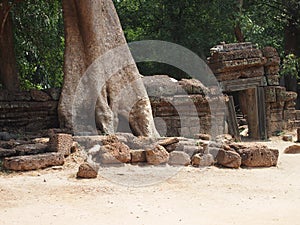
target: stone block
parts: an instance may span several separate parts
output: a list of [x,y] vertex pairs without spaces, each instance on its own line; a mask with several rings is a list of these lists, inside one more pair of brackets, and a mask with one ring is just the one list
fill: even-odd
[[71,149],[73,144],[73,140],[72,135],[68,134],[59,133],[57,134],[52,134],[49,141],[49,147],[51,151],[62,153],[65,156],[67,156],[71,154]]
[[20,156],[5,158],[4,157],[3,163],[3,167],[6,169],[16,171],[27,171],[32,170],[43,169],[52,166],[60,166],[64,164],[64,156],[60,153],[46,153],[44,154],[34,155]]
[[163,164],[168,162],[169,158],[169,154],[164,147],[160,146],[161,145],[157,145],[151,149],[147,149],[146,152],[146,159],[148,163],[154,165],[158,165]]
[[190,161],[190,157],[187,153],[180,151],[174,151],[169,154],[169,159],[168,164],[173,165],[180,165],[185,166],[189,165],[191,160]]

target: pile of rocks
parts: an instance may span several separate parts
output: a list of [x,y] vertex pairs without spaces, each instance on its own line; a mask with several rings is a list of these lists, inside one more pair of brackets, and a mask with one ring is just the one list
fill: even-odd
[[2,165],[4,169],[15,171],[25,171],[41,169],[56,166],[62,166],[65,162],[66,157],[78,150],[78,144],[85,153],[85,163],[80,165],[77,175],[78,178],[93,178],[97,177],[99,167],[104,167],[113,165],[126,163],[142,165],[164,165],[168,164],[172,166],[187,166],[202,167],[215,165],[230,168],[238,168],[242,166],[251,167],[265,167],[276,166],[278,158],[278,151],[266,147],[261,145],[245,144],[239,144],[232,142],[232,138],[229,134],[220,136],[213,142],[209,135],[199,134],[197,139],[192,139],[180,137],[175,137],[155,139],[143,137],[137,137],[128,133],[117,133],[116,135],[102,136],[79,136],[73,137],[69,134],[57,133],[51,133],[50,138],[39,138],[28,141],[20,140],[0,141],[0,158],[2,158]]
[[[276,166],[279,154],[278,150],[270,149],[263,145],[253,144],[239,144],[232,142],[231,136],[227,135],[220,137],[215,141],[198,139],[178,138],[163,138],[159,140],[155,140],[148,138],[139,138],[129,134],[119,134],[116,136],[109,136],[105,137],[101,136],[93,137],[74,137],[80,144],[88,147],[87,153],[88,155],[86,164],[79,168],[78,177],[85,177],[81,174],[87,174],[89,169],[93,173],[100,166],[105,166],[126,163],[145,165],[163,165],[168,164],[174,166],[186,166],[191,165],[197,167],[212,166],[214,165],[228,168],[251,167],[267,167]],[[199,135],[205,139],[207,136]]]
[[0,142],[0,158],[3,158],[2,162],[3,168],[7,170],[18,171],[25,171],[41,169],[52,166],[59,166],[63,165],[65,161],[65,157],[69,156],[75,149],[73,145],[73,140],[72,135],[66,134],[53,134],[50,138],[42,138],[34,139],[29,141],[21,140],[15,140],[13,139]]

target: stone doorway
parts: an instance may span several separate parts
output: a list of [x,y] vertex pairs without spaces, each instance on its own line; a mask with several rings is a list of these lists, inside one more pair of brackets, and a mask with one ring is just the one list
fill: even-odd
[[254,139],[267,139],[266,124],[265,108],[264,89],[263,90],[264,83],[264,79],[261,77],[257,77],[255,78],[251,78],[226,81],[221,82],[221,87],[223,88],[223,92],[229,96],[229,105],[234,106],[228,108],[229,112],[232,115],[227,116],[227,121],[229,128],[229,132],[234,136],[240,138],[239,135],[236,118],[237,119],[236,110],[232,108],[236,106],[240,111],[246,118],[249,131],[249,138]]

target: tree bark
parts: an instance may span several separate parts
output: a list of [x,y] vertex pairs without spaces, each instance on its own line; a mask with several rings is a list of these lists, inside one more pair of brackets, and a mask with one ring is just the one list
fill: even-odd
[[[128,48],[118,17],[113,4],[112,0],[63,0],[63,6],[65,33],[65,39],[66,43],[64,61],[64,82],[58,110],[61,127],[66,128],[74,132],[83,132],[85,128],[87,131],[95,122],[98,129],[107,134],[113,134],[118,126],[118,115],[120,114],[127,119],[134,134],[140,136],[158,136],[154,123],[149,99],[139,73]],[[129,63],[121,68],[117,68],[123,63],[124,59]],[[95,121],[89,121],[94,116]]]
[[11,15],[9,11],[10,7],[8,0],[3,0],[0,10],[0,76],[2,85],[4,89],[11,91],[19,91],[19,82],[16,63],[16,57],[15,55],[14,44],[12,26],[12,22]]

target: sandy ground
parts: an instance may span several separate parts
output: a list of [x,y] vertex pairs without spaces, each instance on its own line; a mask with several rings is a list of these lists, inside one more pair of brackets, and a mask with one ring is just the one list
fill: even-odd
[[[75,176],[77,169],[71,166],[61,170],[50,169],[24,173],[2,174],[0,178],[0,225],[7,225],[19,224],[24,225],[40,224],[45,225],[56,224],[88,225],[101,224],[105,225],[182,224],[203,224],[207,225],[234,224],[242,225],[252,224],[300,224],[300,155],[290,155],[280,154],[279,162],[277,167],[260,169],[241,169],[235,170],[212,167],[208,168],[194,168],[190,167],[180,168],[161,168],[130,166],[102,170],[99,178],[92,180],[77,180]],[[290,143],[275,141],[265,143],[271,147],[276,147],[282,152]]]

